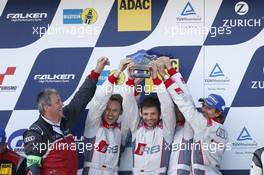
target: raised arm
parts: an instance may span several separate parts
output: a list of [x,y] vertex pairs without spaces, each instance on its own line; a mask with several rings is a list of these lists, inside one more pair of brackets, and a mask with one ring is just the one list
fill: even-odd
[[103,58],[98,59],[96,67],[86,79],[85,81],[79,89],[75,94],[73,98],[68,105],[67,105],[63,108],[63,112],[64,116],[69,120],[68,124],[73,125],[75,121],[79,118],[80,114],[84,111],[87,105],[93,97],[96,89],[96,85],[98,80],[98,78],[101,72],[104,68],[104,66],[108,64],[108,59],[105,57],[101,57]]
[[159,73],[163,78],[163,76],[165,72],[164,65],[163,65],[158,62],[156,62],[152,64],[152,76],[153,82],[156,87],[156,89],[157,95],[161,105],[161,116],[163,123],[163,129],[164,137],[168,143],[172,142],[176,125],[176,116],[173,102],[166,88],[161,79],[159,79],[157,74],[159,71]]
[[185,118],[187,122],[189,122],[192,127],[194,130],[194,132],[198,133],[203,130],[207,127],[207,121],[205,117],[204,117],[202,113],[198,112],[192,100],[189,99],[191,98],[186,98],[187,95],[186,94],[178,85],[178,84],[174,82],[171,78],[170,78],[165,81],[165,85],[169,92],[173,100],[177,105],[180,111],[181,111]]
[[104,83],[101,88],[98,88],[96,92],[94,97],[91,102],[88,115],[86,121],[85,126],[85,130],[84,135],[87,137],[93,137],[96,133],[100,125],[102,117],[102,115],[104,112],[111,96],[112,95],[114,90],[114,86],[117,82],[118,78],[120,75],[125,69],[129,61],[125,60],[121,60],[118,68],[115,72],[114,74],[110,75],[106,81]]
[[[124,147],[127,143],[129,136],[130,138],[131,132],[129,125],[129,120],[128,122],[129,118],[126,116],[126,112],[124,112],[123,115],[123,119],[121,125],[122,140],[122,144]],[[140,104],[140,91],[142,90],[139,90],[140,88],[137,90],[136,86],[137,87],[142,85],[140,85],[141,83],[144,79],[142,78],[135,78],[133,83],[135,86],[134,96],[136,100],[137,104],[138,107]],[[134,79],[130,80],[133,81],[133,80]]]
[[190,93],[186,83],[184,79],[180,73],[175,69],[172,66],[170,58],[168,57],[162,56],[164,57],[160,57],[159,60],[161,62],[164,64],[167,70],[169,75],[173,81],[177,83],[177,85],[186,93],[184,93],[186,98],[189,98],[193,103],[194,104],[193,98],[192,97]]
[[88,138],[95,135],[100,125],[102,117],[102,113],[103,114],[108,102],[110,98],[113,93],[114,85],[116,83],[117,79],[118,78],[113,75],[112,75],[108,77],[108,78],[103,84],[101,87],[98,87],[93,98],[90,103],[88,115],[86,119],[85,126],[84,136]]
[[133,66],[133,63],[132,63],[128,65],[128,79],[125,85],[124,86],[123,101],[123,105],[124,111],[123,113],[125,117],[126,118],[124,122],[125,122],[124,125],[127,125],[130,129],[132,133],[136,131],[138,125],[140,120],[139,113],[139,107],[136,100],[135,93],[135,82],[134,77],[133,79],[131,75],[132,73],[130,68]]

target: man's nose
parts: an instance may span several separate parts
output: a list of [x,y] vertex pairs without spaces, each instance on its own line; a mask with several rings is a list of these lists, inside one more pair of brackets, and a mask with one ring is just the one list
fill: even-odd
[[111,110],[110,109],[108,114],[111,115],[113,114],[113,111]]

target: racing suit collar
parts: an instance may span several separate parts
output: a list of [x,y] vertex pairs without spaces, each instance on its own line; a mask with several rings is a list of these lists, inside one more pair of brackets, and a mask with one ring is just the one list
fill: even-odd
[[207,126],[211,126],[213,121],[221,124],[221,121],[217,118],[208,118],[207,121]]
[[108,124],[103,118],[102,120],[102,125],[100,126],[104,126],[103,127],[108,129],[113,128],[118,128],[119,126],[119,124],[117,123],[112,124]]
[[48,123],[52,125],[53,126],[60,126],[61,120],[59,122],[55,123],[49,120],[42,115],[40,115],[43,119],[44,120]]
[[177,121],[176,124],[178,126],[184,126],[185,122],[186,121]]
[[52,130],[59,134],[64,135],[64,129],[65,128],[61,127],[60,123],[61,125],[61,121],[58,123],[56,123],[52,122],[44,117],[45,116],[40,115],[39,119],[43,121],[45,124],[48,129],[49,127],[49,130]]
[[148,126],[143,120],[144,126],[147,130],[148,129],[153,129],[157,127],[162,127],[162,123],[160,118],[159,120],[155,126],[152,127]]

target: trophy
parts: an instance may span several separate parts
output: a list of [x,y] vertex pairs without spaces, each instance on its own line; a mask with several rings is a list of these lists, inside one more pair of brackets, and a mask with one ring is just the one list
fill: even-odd
[[129,58],[133,60],[134,64],[135,65],[131,68],[133,72],[132,75],[133,77],[138,78],[149,78],[151,75],[151,66],[148,64],[152,61],[157,60],[157,55],[152,55],[148,54],[145,50],[140,50],[135,53],[127,56],[127,58]]

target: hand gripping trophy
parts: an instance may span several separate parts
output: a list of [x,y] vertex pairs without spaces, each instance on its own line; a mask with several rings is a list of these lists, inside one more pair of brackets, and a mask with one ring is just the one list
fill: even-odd
[[132,75],[133,77],[138,78],[149,78],[151,75],[151,66],[148,64],[152,61],[154,61],[158,59],[157,55],[152,55],[148,54],[145,50],[140,50],[135,53],[130,55],[128,55],[125,57],[132,59],[134,63],[134,66],[131,68],[133,72]]

